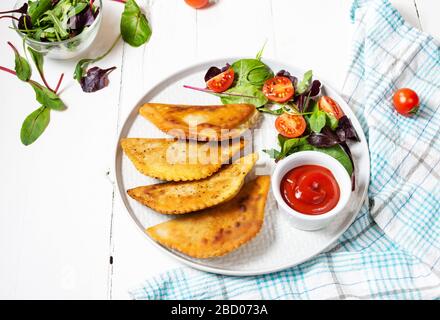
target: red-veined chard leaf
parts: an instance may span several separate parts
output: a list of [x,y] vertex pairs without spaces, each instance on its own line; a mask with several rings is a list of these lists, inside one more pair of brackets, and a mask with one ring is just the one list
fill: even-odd
[[27,116],[22,125],[20,133],[20,138],[22,143],[27,146],[31,144],[38,139],[47,127],[50,121],[50,109],[46,107],[42,106]]
[[8,42],[8,45],[13,49],[15,57],[15,68],[16,76],[21,80],[27,82],[30,78],[32,73],[31,68],[27,60],[19,54],[18,50],[15,47],[11,42]]
[[63,110],[66,108],[63,102],[59,97],[57,94],[45,87],[33,81],[29,81],[30,86],[31,85],[35,92],[36,96],[36,100],[44,106],[54,110],[59,110],[57,111]]

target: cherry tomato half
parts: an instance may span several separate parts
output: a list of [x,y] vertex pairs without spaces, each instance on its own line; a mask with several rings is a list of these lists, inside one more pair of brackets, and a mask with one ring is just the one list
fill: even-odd
[[292,98],[295,92],[294,87],[290,79],[286,77],[280,76],[276,76],[266,81],[262,89],[264,94],[269,100],[280,103],[286,102]]
[[294,138],[298,137],[302,135],[306,129],[306,122],[302,115],[293,115],[288,113],[284,113],[278,117],[275,122],[275,126],[278,132],[283,136],[289,138]]
[[393,97],[394,106],[397,112],[403,115],[408,116],[416,113],[419,107],[419,98],[416,92],[411,89],[407,88],[403,88],[396,91]]
[[222,92],[228,89],[232,84],[234,80],[234,71],[231,66],[230,68],[207,81],[206,84],[208,88],[215,92]]
[[322,96],[318,101],[318,105],[319,109],[327,113],[332,114],[338,120],[345,115],[338,103],[330,97],[326,96]]
[[199,9],[204,7],[208,5],[209,4],[209,0],[185,0],[186,3],[192,7],[196,9]]

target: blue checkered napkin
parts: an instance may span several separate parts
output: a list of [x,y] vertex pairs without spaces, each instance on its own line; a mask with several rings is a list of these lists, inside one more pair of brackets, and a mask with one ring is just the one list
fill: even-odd
[[[387,0],[354,0],[351,17],[356,26],[351,63],[343,90],[345,99],[357,114],[369,139],[371,158],[371,184],[369,190],[369,201],[364,206],[352,226],[330,250],[301,265],[275,274],[253,277],[230,277],[205,273],[187,268],[173,270],[148,280],[130,292],[134,299],[434,299],[440,296],[440,138],[440,48],[431,37],[409,26]],[[417,116],[410,118],[398,116],[390,103],[392,94],[398,87],[410,87],[417,91],[421,99],[421,107]]]

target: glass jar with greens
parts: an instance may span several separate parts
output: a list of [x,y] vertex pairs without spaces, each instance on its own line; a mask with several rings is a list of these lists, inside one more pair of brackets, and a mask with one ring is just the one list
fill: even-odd
[[90,46],[95,39],[100,26],[102,14],[102,0],[18,0],[14,7],[21,12],[14,13],[13,27],[24,40],[28,46],[50,58],[57,59],[69,59],[79,55]]

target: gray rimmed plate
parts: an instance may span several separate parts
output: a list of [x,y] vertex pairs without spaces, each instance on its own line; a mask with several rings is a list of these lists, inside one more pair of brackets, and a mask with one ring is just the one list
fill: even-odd
[[[296,229],[292,226],[288,216],[280,212],[270,190],[265,210],[265,220],[261,232],[252,240],[237,250],[223,257],[208,259],[195,259],[162,246],[147,236],[144,229],[174,217],[160,214],[128,197],[126,190],[134,187],[156,183],[158,180],[144,176],[135,169],[118,144],[115,157],[115,170],[118,190],[121,198],[131,217],[148,240],[153,241],[159,249],[192,267],[204,271],[227,275],[244,276],[272,273],[300,264],[320,253],[333,244],[352,223],[360,209],[366,196],[369,182],[370,167],[368,145],[358,119],[346,103],[337,92],[323,83],[325,93],[335,99],[352,122],[362,142],[350,144],[350,148],[355,162],[356,178],[356,190],[352,193],[346,213],[325,229],[311,232]],[[146,102],[189,104],[220,104],[219,98],[205,93],[193,91],[183,88],[184,84],[204,86],[203,78],[206,71],[210,66],[221,66],[237,60],[237,57],[201,63],[175,73],[159,83],[150,90],[140,99],[126,119],[120,133],[119,140],[126,137],[138,137],[159,138],[167,136],[145,119],[138,115],[139,106]],[[261,149],[277,148],[277,133],[274,127],[275,116],[264,114],[262,120],[254,132],[254,151],[259,153],[260,158],[250,176],[269,174],[273,171],[275,164]],[[263,59],[274,71],[284,69],[301,78],[304,70],[271,60]],[[319,79],[319,74],[313,77]]]

